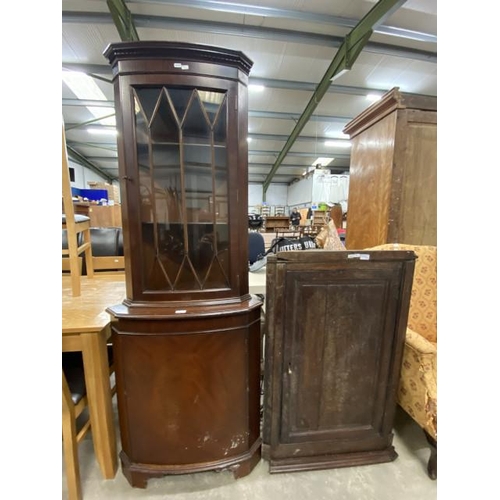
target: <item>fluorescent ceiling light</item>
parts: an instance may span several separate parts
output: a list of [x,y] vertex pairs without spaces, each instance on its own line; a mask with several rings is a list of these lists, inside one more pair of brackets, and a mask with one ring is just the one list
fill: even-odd
[[[113,109],[112,108],[94,107],[86,107],[96,118],[101,118],[98,123],[103,125],[116,126],[116,121]],[[112,115],[114,116],[109,116]]]
[[248,89],[254,91],[260,92],[266,89],[264,85],[250,84],[249,83]]
[[79,99],[106,100],[106,97],[96,83],[94,79],[82,72],[68,71],[63,70],[62,75],[62,79]]
[[[87,100],[107,101],[106,97],[93,78],[84,73],[72,71],[63,70],[62,75],[62,79],[75,95],[78,99]],[[114,113],[114,109],[107,107],[87,107],[88,111],[96,118],[101,118]],[[99,121],[104,125],[109,125],[114,126],[117,124],[114,116]]]
[[352,147],[350,141],[340,140],[328,140],[324,142],[325,146],[335,147],[346,148]]
[[346,68],[340,71],[331,78],[330,81],[332,82],[340,77],[349,71],[350,70]]
[[333,157],[319,157],[312,163],[312,166],[322,165],[320,166],[324,167],[330,164],[335,158]]
[[378,94],[368,94],[367,96],[366,94],[366,99],[370,101],[371,102],[375,102],[381,99],[382,96]]

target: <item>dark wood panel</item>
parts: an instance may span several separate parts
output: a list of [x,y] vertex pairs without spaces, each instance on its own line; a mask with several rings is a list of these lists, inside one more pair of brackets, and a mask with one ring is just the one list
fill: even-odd
[[401,191],[401,200],[398,226],[400,228],[398,241],[412,243],[418,242],[424,245],[436,245],[437,241],[437,168],[431,168],[437,166],[437,128],[435,123],[411,122],[408,127],[407,148],[407,155],[412,158],[411,168],[405,168],[403,185]]
[[246,343],[246,332],[234,332],[205,335],[170,335],[165,338],[161,336],[122,336],[119,341],[124,380],[122,405],[127,408],[127,428],[131,430],[127,454],[137,462],[170,465],[211,461],[240,454],[248,448],[249,434],[246,428],[246,416],[248,412],[246,393],[247,382]]
[[175,320],[159,315],[155,318],[150,309],[133,316],[129,313],[112,322],[113,346],[116,359],[117,391],[122,449],[121,457],[124,473],[134,487],[145,487],[148,478],[166,475],[232,468],[237,476],[249,473],[260,457],[260,356],[261,346],[260,323],[260,306],[253,301],[247,305],[246,312],[242,307],[237,313],[220,309],[209,318],[192,315]]
[[[383,336],[384,318],[385,283],[374,283],[361,288],[356,284],[342,280],[334,285],[327,284],[336,278],[325,273],[325,284],[310,285],[298,282],[294,283],[296,302],[286,297],[291,310],[287,310],[286,333],[292,336],[290,352],[286,352],[284,361],[288,374],[284,384],[285,400],[290,401],[290,406],[284,415],[290,415],[290,422],[284,422],[282,439],[291,440],[308,440],[334,438],[338,431],[342,434],[346,425],[372,428],[377,394],[376,390],[379,373],[378,363]],[[328,311],[339,311],[330,322]],[[322,366],[321,373],[317,373],[316,366]],[[311,301],[304,296],[309,294]],[[363,315],[358,314],[360,310],[364,311]]]

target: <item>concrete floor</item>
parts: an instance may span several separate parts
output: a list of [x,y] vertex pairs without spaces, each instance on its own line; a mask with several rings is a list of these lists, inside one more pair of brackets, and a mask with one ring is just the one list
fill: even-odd
[[[114,499],[119,500],[135,499],[148,500],[158,499],[181,500],[247,500],[251,499],[270,500],[435,500],[437,496],[437,481],[433,481],[427,476],[426,465],[430,453],[423,431],[398,407],[394,431],[394,446],[399,456],[395,461],[384,464],[317,471],[269,474],[267,461],[262,460],[248,476],[235,480],[230,472],[210,472],[150,479],[146,489],[137,489],[130,486],[119,468],[114,480],[103,480],[94,457],[93,447],[90,432],[79,446],[83,499],[88,500]],[[67,499],[66,480],[63,463],[62,480],[62,498]],[[119,433],[117,425],[118,447],[120,451]]]

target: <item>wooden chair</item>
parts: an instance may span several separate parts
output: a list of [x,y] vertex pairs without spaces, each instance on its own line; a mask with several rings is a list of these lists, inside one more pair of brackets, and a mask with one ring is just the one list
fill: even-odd
[[[69,167],[64,127],[63,123],[62,130],[62,195],[63,205],[62,226],[67,232],[68,248],[62,251],[63,256],[68,256],[72,285],[72,292],[74,296],[80,296],[81,292],[80,280],[81,278],[81,266],[79,262],[79,255],[85,254],[86,262],[90,264],[87,267],[87,274],[88,278],[93,278],[92,254],[90,230],[90,218],[82,215],[75,214],[72,197],[69,173]],[[79,245],[78,236],[81,232],[84,240]]]
[[[96,274],[110,274],[123,273],[125,268],[123,249],[123,233],[121,227],[91,227],[92,253],[93,257],[92,261],[93,269]],[[84,273],[86,273],[88,268],[85,261]]]
[[[124,272],[125,268],[125,264],[123,252],[123,236],[121,227],[90,227],[92,250],[92,266],[94,275],[103,274],[120,274]],[[87,265],[82,257],[78,257],[80,275],[87,275]],[[62,270],[63,274],[70,274],[69,259],[66,257],[62,257]],[[67,231],[63,229],[62,234],[62,249],[68,249]],[[78,244],[81,245],[82,241],[82,234],[80,233],[77,237]]]
[[[62,231],[62,248],[63,252],[62,261],[62,270],[63,274],[70,275],[70,265],[68,255],[68,239],[67,230],[63,228]],[[83,274],[83,257],[79,255],[78,260],[78,267],[80,276],[84,275]],[[81,238],[82,234],[80,233],[77,237],[78,244],[81,244]],[[63,251],[66,250],[66,252]],[[94,268],[95,271],[95,265]]]
[[[90,417],[88,411],[88,401],[86,393],[83,360],[80,352],[63,353],[62,386],[62,429],[64,456],[69,500],[82,500],[82,490],[78,452],[78,445],[91,428]],[[114,373],[112,347],[108,344],[108,357],[110,368],[110,375]],[[116,392],[116,383],[110,389],[113,396]]]

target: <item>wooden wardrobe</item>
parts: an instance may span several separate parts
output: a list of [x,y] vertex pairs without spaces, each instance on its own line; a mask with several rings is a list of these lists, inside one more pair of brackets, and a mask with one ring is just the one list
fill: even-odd
[[346,249],[361,249],[385,243],[399,243],[437,245],[437,98],[401,93],[398,88],[394,88],[344,127],[344,133],[350,135],[352,143],[346,237]]

